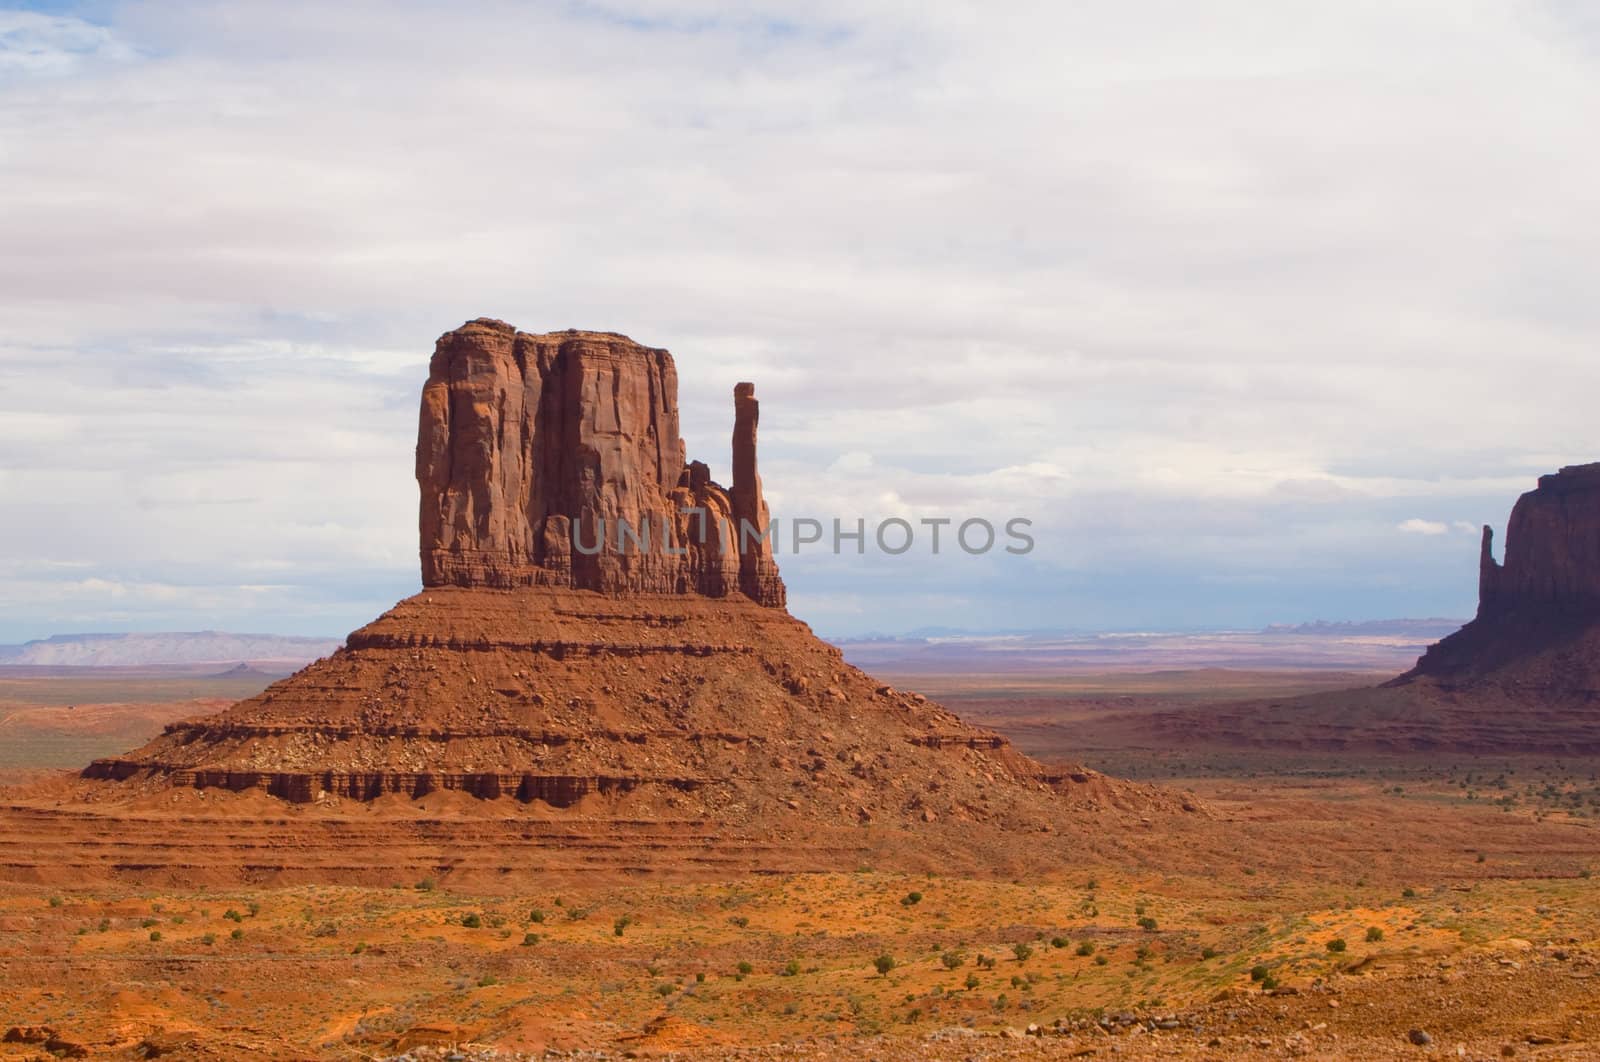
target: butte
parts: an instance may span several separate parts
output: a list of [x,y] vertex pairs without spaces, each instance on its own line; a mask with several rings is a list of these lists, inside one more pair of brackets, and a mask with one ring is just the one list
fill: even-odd
[[712,481],[708,465],[685,460],[673,357],[617,334],[583,331],[530,334],[481,318],[439,338],[422,395],[417,451],[422,589],[350,636],[341,650],[219,714],[178,723],[139,750],[93,763],[76,778],[0,810],[0,871],[10,878],[387,882],[430,872],[483,883],[514,872],[691,872],[881,868],[1007,872],[1079,861],[1156,816],[1195,810],[1177,798],[1075,767],[1047,768],[919,694],[894,690],[856,669],[785,609],[786,592],[771,550],[757,457],[758,404],[750,383],[735,387],[730,487]]
[[1493,529],[1484,526],[1479,567],[1479,604],[1475,619],[1428,649],[1410,671],[1376,687],[1149,715],[1137,723],[1139,739],[1181,744],[1212,744],[1328,752],[1457,753],[1469,755],[1600,756],[1600,463],[1563,467],[1517,499],[1508,522],[1503,564],[1493,558]]

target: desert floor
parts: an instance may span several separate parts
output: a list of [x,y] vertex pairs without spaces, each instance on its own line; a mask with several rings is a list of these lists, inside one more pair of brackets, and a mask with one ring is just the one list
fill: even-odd
[[[1422,756],[1345,759],[1233,749],[1148,750],[1094,739],[1098,712],[1320,685],[1329,678],[1175,673],[1017,687],[993,676],[946,676],[929,692],[1045,759],[1071,758],[1198,796],[1209,817],[1179,841],[1152,833],[1141,866],[1062,855],[1062,870],[1027,880],[893,874],[865,865],[836,873],[686,882],[662,878],[514,879],[494,891],[456,888],[448,877],[393,879],[385,887],[285,886],[150,889],[121,883],[0,883],[0,1058],[421,1058],[610,1057],[930,1059],[1040,1058],[1600,1058],[1600,765],[1594,762]],[[195,682],[156,689],[131,676],[114,690],[56,689],[36,675],[34,687],[0,689],[29,721],[6,745],[10,765],[31,762],[23,738],[80,758],[127,746],[129,733],[223,692]],[[52,737],[50,707],[72,735]]]

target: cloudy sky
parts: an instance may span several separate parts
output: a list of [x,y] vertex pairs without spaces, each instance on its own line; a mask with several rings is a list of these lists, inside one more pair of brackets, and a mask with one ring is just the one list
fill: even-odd
[[576,326],[621,331],[676,354],[690,451],[726,479],[731,384],[753,378],[763,401],[763,470],[777,516],[1030,517],[1038,545],[1029,557],[786,555],[793,611],[825,633],[962,628],[1169,629],[1471,612],[1479,524],[1497,525],[1540,472],[1600,457],[1596,415],[1600,240],[1600,9],[1581,0],[1123,0],[990,4],[937,0],[429,2],[0,3],[0,641],[87,630],[218,629],[343,634],[418,587],[411,451],[425,361],[437,334],[482,314],[538,331]]

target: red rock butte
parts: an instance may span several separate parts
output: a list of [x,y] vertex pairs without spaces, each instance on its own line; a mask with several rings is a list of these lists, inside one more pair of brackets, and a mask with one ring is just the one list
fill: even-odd
[[[407,851],[426,868],[527,869],[834,869],[859,865],[987,869],[1048,864],[1124,835],[1113,823],[1193,810],[1179,798],[1071,766],[1045,767],[919,694],[895,690],[854,668],[785,609],[785,588],[762,532],[768,521],[756,456],[758,409],[752,384],[735,387],[730,488],[715,484],[706,465],[687,461],[679,427],[676,368],[669,353],[605,332],[524,333],[481,318],[439,338],[423,390],[417,455],[423,589],[351,635],[339,651],[221,713],[174,724],[141,749],[88,766],[59,806],[14,806],[0,837],[0,871],[42,877],[61,872],[181,878],[187,859],[205,858],[209,877],[367,880]],[[284,849],[262,833],[240,848],[217,841],[215,815],[228,808],[222,835],[237,838],[240,820],[283,824],[279,808],[296,808],[295,833]],[[159,844],[126,816],[170,809]],[[204,857],[181,851],[187,822]],[[1038,843],[1041,834],[1073,838],[1060,850]],[[477,824],[431,819],[440,807]],[[96,844],[73,843],[88,828]],[[374,867],[373,848],[392,853]]]
[[563,587],[612,593],[744,595],[766,606],[783,607],[786,593],[772,557],[756,456],[758,405],[751,383],[736,386],[731,489],[711,482],[707,465],[687,462],[679,428],[676,369],[670,354],[615,334],[575,331],[538,335],[522,334],[500,321],[479,319],[439,339],[424,390],[417,453],[417,476],[421,491],[421,559],[424,586]]
[[1492,530],[1484,527],[1479,568],[1480,600],[1476,618],[1428,649],[1409,672],[1375,687],[1154,713],[1141,717],[1133,731],[1142,740],[1179,747],[1200,744],[1298,749],[1313,752],[1374,751],[1385,753],[1444,752],[1476,756],[1600,756],[1600,463],[1566,467],[1538,479],[1537,488],[1520,496],[1508,521],[1504,563],[1494,560]]
[[[1413,670],[1395,681],[1398,686],[1420,681],[1451,690],[1491,690],[1520,697],[1531,705],[1560,702],[1569,707],[1600,706],[1600,463],[1566,467],[1539,478],[1537,488],[1520,496],[1508,520],[1504,564],[1493,559],[1493,529],[1484,526],[1479,571],[1479,608],[1473,621],[1429,649]],[[1592,714],[1587,721],[1592,732],[1597,719]],[[1600,732],[1590,742],[1600,750]]]

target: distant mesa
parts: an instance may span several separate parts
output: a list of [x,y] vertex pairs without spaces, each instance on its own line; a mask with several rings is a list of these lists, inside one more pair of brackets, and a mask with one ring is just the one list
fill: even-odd
[[[880,865],[998,868],[1023,852],[1036,863],[1058,858],[1029,838],[1054,835],[1111,844],[1117,817],[1183,813],[1183,799],[1071,766],[1045,767],[921,695],[891,688],[855,668],[786,611],[786,590],[764,536],[769,519],[757,462],[758,404],[751,383],[734,388],[730,487],[715,483],[706,464],[687,460],[679,424],[676,366],[668,353],[607,332],[522,333],[499,321],[478,318],[438,339],[422,398],[416,458],[423,590],[351,635],[339,651],[217,715],[173,724],[144,748],[87,767],[79,804],[180,800],[175,794],[247,794],[318,811],[353,802],[415,813],[424,801],[509,823],[516,840],[488,841],[487,865],[581,865],[829,868],[858,865],[865,845],[889,846],[871,857]],[[466,835],[457,830],[429,842],[458,859]],[[329,864],[379,867],[384,861],[324,852]],[[901,831],[915,831],[918,844],[891,844]],[[124,860],[163,860],[142,849]]]
[[335,651],[341,643],[337,639],[202,631],[198,632],[65,634],[11,646],[0,646],[0,666],[69,668],[218,667],[245,662],[281,674]]

